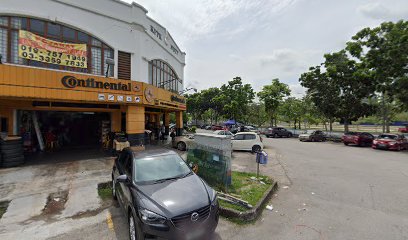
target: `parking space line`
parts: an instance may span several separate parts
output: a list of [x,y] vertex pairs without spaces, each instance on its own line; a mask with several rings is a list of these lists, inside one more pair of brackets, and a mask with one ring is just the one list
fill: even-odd
[[114,227],[111,214],[110,213],[109,211],[107,214],[106,220],[108,227],[111,231],[114,231]]

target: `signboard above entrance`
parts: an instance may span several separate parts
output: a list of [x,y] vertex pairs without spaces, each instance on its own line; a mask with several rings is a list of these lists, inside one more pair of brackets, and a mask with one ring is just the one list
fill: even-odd
[[78,44],[64,43],[51,40],[45,38],[24,30],[19,30],[19,45],[18,43],[19,52],[18,50],[19,57],[31,60],[47,63],[66,66],[72,67],[83,68],[87,68],[87,48],[86,44]]

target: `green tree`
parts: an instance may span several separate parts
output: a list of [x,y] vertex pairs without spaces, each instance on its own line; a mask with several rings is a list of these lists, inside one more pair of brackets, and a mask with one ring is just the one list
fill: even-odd
[[387,108],[387,103],[392,103],[396,98],[401,104],[401,110],[408,109],[408,31],[408,21],[401,20],[395,23],[391,22],[383,22],[380,26],[373,28],[365,28],[358,32],[347,45],[347,50],[360,61],[361,65],[365,67],[366,71],[370,76],[370,80],[375,87],[376,95],[380,94],[382,99],[382,105],[383,131],[389,132],[389,122],[392,111]]
[[265,124],[268,120],[269,119],[268,114],[265,110],[265,106],[261,103],[253,103],[248,106],[248,111],[244,116],[245,119],[244,119],[246,123],[249,123],[254,125],[258,127],[260,127]]
[[[282,83],[277,79],[273,79],[271,84],[263,86],[262,91],[261,91],[257,94],[260,99],[264,104],[267,112],[268,112],[270,119],[270,124],[271,126],[275,125],[276,127],[277,110],[279,106],[282,102],[285,97],[289,96],[291,91],[290,90],[287,84]],[[275,123],[274,125],[274,121],[275,119]]]
[[[327,72],[322,73],[319,67],[311,68],[311,72],[303,74],[300,79],[301,84],[308,88],[308,93],[318,108],[325,113],[331,105],[334,109],[329,112],[330,117],[336,117],[343,120],[345,132],[349,131],[349,123],[356,120],[360,117],[369,115],[373,112],[373,108],[363,100],[371,95],[373,91],[372,86],[363,68],[353,60],[349,59],[345,50],[325,55],[325,61],[323,64]],[[324,97],[330,97],[325,100]],[[323,106],[322,110],[319,106]]]
[[243,84],[241,77],[236,77],[231,81],[225,84],[220,87],[221,92],[220,96],[215,98],[217,103],[222,103],[224,107],[223,108],[223,115],[227,118],[233,119],[238,121],[242,118],[248,109],[248,104],[252,103],[255,96],[255,94],[250,84]]

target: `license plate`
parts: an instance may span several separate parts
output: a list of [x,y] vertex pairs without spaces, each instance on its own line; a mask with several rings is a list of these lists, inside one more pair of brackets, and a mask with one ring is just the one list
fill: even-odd
[[385,144],[380,144],[377,146],[382,147],[387,147],[387,145]]

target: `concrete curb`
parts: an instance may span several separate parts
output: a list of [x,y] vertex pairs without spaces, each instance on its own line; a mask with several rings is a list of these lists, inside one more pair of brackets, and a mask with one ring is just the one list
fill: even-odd
[[267,203],[272,197],[272,196],[278,189],[278,183],[275,181],[273,185],[266,191],[261,199],[253,209],[243,212],[228,208],[225,208],[220,206],[220,215],[225,217],[228,218],[233,218],[246,221],[250,221],[254,220],[259,217],[259,216]]

